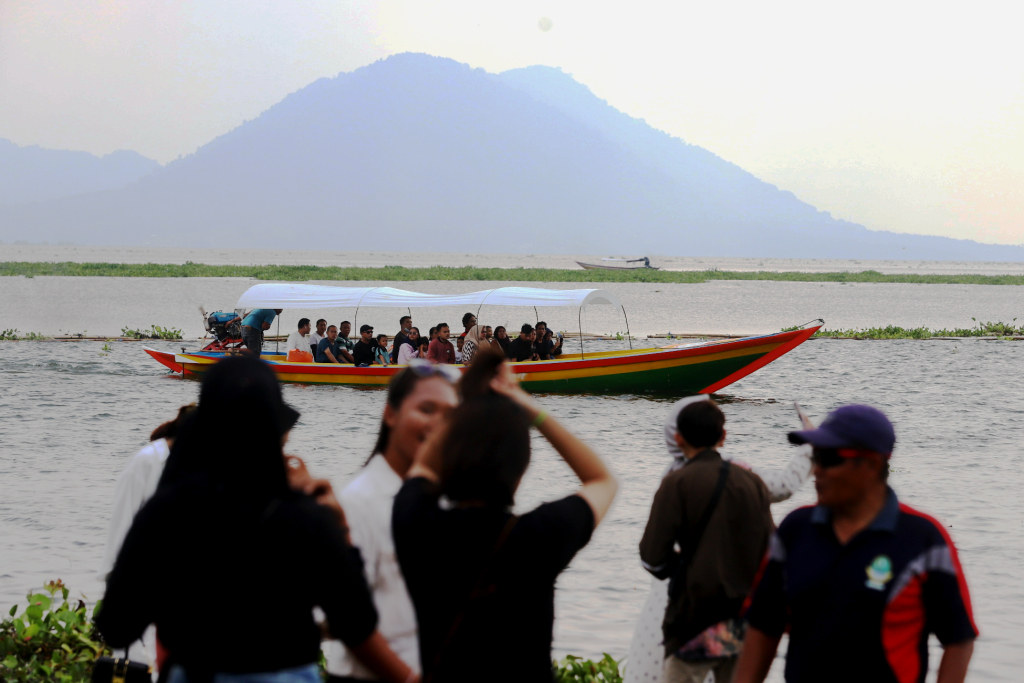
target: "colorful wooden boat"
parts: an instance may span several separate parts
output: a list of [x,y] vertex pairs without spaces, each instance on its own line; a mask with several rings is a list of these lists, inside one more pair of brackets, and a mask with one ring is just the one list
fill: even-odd
[[[516,363],[512,365],[524,388],[532,392],[582,393],[654,393],[665,394],[714,393],[763,367],[803,343],[822,326],[817,325],[800,330],[724,341],[700,342],[679,347],[562,355],[559,360]],[[359,386],[384,386],[405,366],[388,366],[355,367],[348,365],[289,362],[282,356],[264,354],[263,358],[283,381],[313,384],[337,384]],[[147,353],[173,371],[188,377],[198,377],[226,354],[220,353],[168,353],[146,348]]]
[[[692,342],[660,348],[585,353],[581,343],[581,353],[563,353],[558,360],[512,363],[524,388],[536,392],[587,393],[639,393],[652,392],[676,394],[716,392],[762,367],[800,345],[818,330],[823,322],[817,325],[780,333],[736,339]],[[562,306],[612,305],[626,311],[613,293],[598,289],[565,290],[509,287],[452,295],[426,294],[384,287],[338,287],[287,283],[254,285],[242,295],[235,309],[260,308],[355,308],[357,321],[359,306],[399,307],[426,306],[475,306],[478,318],[483,305],[543,307]],[[262,357],[284,382],[362,386],[385,386],[404,366],[379,366],[359,367],[346,364],[289,362],[285,356],[263,351]],[[227,354],[221,351],[169,353],[147,348],[146,352],[169,369],[186,377],[199,377]]]

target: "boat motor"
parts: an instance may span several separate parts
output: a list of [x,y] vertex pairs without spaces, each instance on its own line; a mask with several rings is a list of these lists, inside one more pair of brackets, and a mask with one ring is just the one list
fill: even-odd
[[238,316],[233,312],[227,313],[218,311],[208,314],[205,319],[205,329],[210,333],[220,342],[224,342],[230,339],[237,339],[241,338],[241,330],[238,322],[231,322]]

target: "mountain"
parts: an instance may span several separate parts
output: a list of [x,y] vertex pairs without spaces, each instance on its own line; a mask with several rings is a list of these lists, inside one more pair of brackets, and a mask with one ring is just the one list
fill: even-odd
[[832,217],[706,151],[617,111],[560,70],[534,66],[494,75],[444,58],[404,53],[336,77],[321,79],[294,93],[259,116],[128,187],[22,206],[0,207],[0,238],[124,245],[231,246],[420,251],[591,253],[644,253],[688,255],[987,260],[1024,260],[1024,248],[874,231]]
[[99,157],[86,152],[50,150],[34,146],[19,146],[8,140],[0,139],[0,206],[36,202],[103,190],[123,188],[162,167],[159,163],[132,151],[118,151]]

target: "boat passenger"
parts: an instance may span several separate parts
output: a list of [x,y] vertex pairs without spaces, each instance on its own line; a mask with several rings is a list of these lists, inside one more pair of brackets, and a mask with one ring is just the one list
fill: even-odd
[[[596,453],[546,413],[517,383],[500,351],[486,346],[478,350],[461,383],[464,400],[424,442],[395,499],[391,522],[397,555],[417,616],[423,677],[437,683],[460,681],[552,681],[551,644],[554,615],[554,583],[575,555],[586,544],[614,498],[618,484]],[[520,515],[510,513],[518,487],[530,460],[530,426],[536,426],[583,483],[573,494]]]
[[460,347],[456,350],[461,352],[461,357],[458,361],[468,365],[471,362],[476,352],[482,345],[486,345],[481,336],[483,328],[477,324],[477,317],[468,312],[464,318],[464,324],[470,325],[459,339]]
[[[458,372],[447,366],[433,366],[424,360],[412,359],[408,367],[397,374],[390,382],[377,442],[367,463],[340,495],[353,545],[360,550],[366,576],[379,616],[379,629],[392,651],[416,673],[420,672],[420,664],[415,611],[397,560],[392,532],[392,512],[394,500],[420,446],[442,422],[440,418],[455,407],[459,400],[454,386],[459,378]],[[339,641],[331,640],[323,644],[329,682],[376,680],[376,676],[349,650]],[[411,346],[405,343],[399,353]]]
[[[391,354],[388,350],[387,346],[388,342],[388,336],[385,334],[381,334],[376,336],[377,346],[374,350],[376,363],[385,366],[391,364]],[[397,341],[395,343],[397,346]]]
[[540,360],[552,360],[562,354],[562,338],[560,335],[556,337],[553,332],[549,329],[546,322],[542,321],[537,323],[536,328],[536,337],[537,341],[536,348]]
[[465,335],[460,335],[456,341],[456,352],[455,350],[456,363],[464,363],[464,356],[463,351],[465,344]]
[[310,334],[311,327],[309,318],[301,318],[298,323],[297,330],[292,332],[287,339],[285,353],[287,354],[290,350],[306,351],[310,346],[308,335]]
[[447,323],[440,323],[436,328],[436,337],[429,343],[428,358],[431,362],[438,364],[456,364],[456,359],[455,348],[449,340],[450,333],[450,329]]
[[535,333],[534,327],[527,323],[522,325],[520,336],[510,343],[506,353],[508,359],[519,362],[540,360],[534,347]]
[[367,324],[360,326],[360,334],[361,338],[355,345],[352,354],[356,367],[367,367],[374,364],[376,360],[376,351],[379,347],[378,341],[374,338],[373,334],[374,328]]
[[409,333],[407,342],[403,344],[399,350],[397,358],[397,364],[402,365],[407,365],[411,359],[418,357],[418,347],[421,340],[418,328],[412,326]]
[[494,336],[492,326],[482,326],[481,331],[480,337],[481,341],[481,345],[486,344],[492,344]]
[[316,323],[316,327],[315,331],[311,332],[309,336],[309,344],[314,357],[315,358],[317,350],[320,340],[326,336],[327,322],[325,319],[318,319]]
[[[415,673],[389,650],[377,627],[378,618],[357,551],[346,540],[340,507],[328,507],[290,486],[282,447],[299,414],[283,402],[279,382],[269,366],[246,354],[221,360],[204,375],[199,405],[177,437],[156,494],[136,516],[108,580],[102,608],[94,621],[107,644],[121,648],[138,638],[149,623],[157,623],[161,641],[170,653],[166,671],[169,683],[284,681],[300,683],[319,681],[320,633],[311,613],[315,606],[324,610],[330,635],[343,641],[379,678],[397,682],[415,679]],[[233,601],[230,610],[239,628],[200,628],[196,619],[210,610],[210,586],[229,586],[233,594],[260,598]],[[248,437],[244,448],[224,446],[225,425]]]
[[338,330],[336,326],[332,325],[326,329],[326,337],[319,342],[315,361],[319,363],[352,363],[352,357],[344,349],[338,341]]
[[339,342],[346,350],[350,354],[351,354],[357,341],[350,338],[351,330],[351,322],[346,320],[341,322],[339,325]]
[[[254,309],[241,320],[241,331],[244,347],[259,357],[262,351],[263,333],[269,330],[274,319],[281,313],[283,309]],[[239,320],[238,316],[227,325]]]
[[437,334],[437,328],[432,326],[429,330],[428,335],[428,341],[432,341],[436,338]]
[[391,353],[391,364],[398,363],[398,355],[402,346],[410,339],[409,334],[412,327],[412,320],[411,316],[407,315],[400,318],[400,330],[395,336]]
[[464,338],[477,323],[477,318],[472,312],[467,312],[462,319],[464,330],[459,336],[460,338]]
[[494,342],[498,344],[502,351],[507,357],[508,353],[508,349],[511,341],[504,326],[497,326],[494,331]]

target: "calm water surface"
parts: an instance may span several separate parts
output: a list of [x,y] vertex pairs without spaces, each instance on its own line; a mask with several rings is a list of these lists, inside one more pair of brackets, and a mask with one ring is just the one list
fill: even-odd
[[[1024,512],[1021,444],[1024,439],[1024,391],[1016,371],[1024,360],[1024,342],[904,341],[869,342],[814,340],[730,388],[721,397],[728,420],[728,452],[751,463],[781,467],[791,455],[784,433],[798,425],[790,402],[798,399],[818,421],[839,403],[868,402],[885,409],[896,424],[898,439],[892,483],[902,500],[936,516],[947,525],[960,550],[981,632],[970,677],[973,681],[1020,680],[1024,634],[1024,586],[1018,576],[1024,561]],[[127,459],[145,442],[151,429],[197,396],[198,384],[167,375],[133,343],[111,343],[107,353],[100,343],[19,343],[0,345],[0,605],[6,609],[44,581],[59,577],[92,600],[102,595],[98,573],[115,482]],[[670,401],[640,396],[546,396],[542,403],[605,456],[621,480],[621,492],[609,516],[558,583],[555,653],[624,655],[650,580],[638,565],[636,550],[651,499],[667,460],[660,429]],[[380,390],[286,385],[285,398],[303,413],[288,450],[305,458],[313,472],[344,486],[369,455],[385,396]],[[534,459],[517,500],[523,510],[574,491],[574,477],[543,440],[535,439]],[[778,521],[792,508],[814,501],[809,483],[793,500],[772,508]],[[774,667],[772,680],[780,680],[780,666]],[[158,343],[170,351],[181,344]]]

